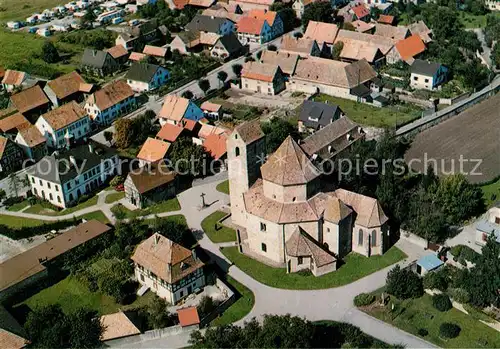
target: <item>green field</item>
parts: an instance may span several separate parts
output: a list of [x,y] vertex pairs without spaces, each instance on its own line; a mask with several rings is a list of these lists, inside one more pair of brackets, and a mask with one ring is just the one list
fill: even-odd
[[[428,331],[428,335],[422,338],[431,342],[441,347],[456,348],[474,348],[483,347],[496,348],[500,347],[500,333],[474,319],[470,316],[454,308],[442,313],[432,306],[432,297],[426,294],[418,299],[410,299],[402,301],[391,296],[390,304],[394,303],[395,309],[391,312],[388,306],[384,308],[374,305],[362,309],[362,310],[379,319],[417,336],[419,329],[424,329]],[[461,329],[460,335],[456,338],[445,340],[439,336],[439,326],[444,322],[449,322],[457,324]]]
[[227,281],[241,296],[219,317],[210,324],[216,326],[228,325],[241,319],[247,315],[252,309],[254,305],[255,301],[253,293],[246,287],[234,279],[228,275]]
[[[15,229],[17,228],[41,226],[45,223],[49,223],[52,221],[41,220],[28,218],[18,217],[0,214],[0,224],[2,224]],[[79,218],[83,218],[88,220],[92,219],[96,219],[104,223],[109,223],[109,221],[101,210],[97,210],[77,217]]]
[[125,197],[125,193],[123,192],[116,192],[114,193],[109,194],[106,196],[105,203],[107,204],[114,203],[112,202],[118,201]]
[[43,204],[36,204],[32,206],[25,211],[27,213],[38,214],[52,216],[61,216],[71,214],[83,209],[96,205],[98,200],[98,196],[93,196],[87,200],[78,204],[75,206],[59,211],[55,211],[49,208],[49,206]]
[[22,202],[18,203],[12,205],[7,208],[8,211],[13,211],[17,212],[20,211],[26,207],[28,207],[30,204],[28,200],[23,200]]
[[23,302],[32,309],[38,307],[56,304],[60,305],[64,312],[69,313],[74,311],[82,307],[97,311],[101,315],[112,313],[116,312],[120,310],[125,310],[146,304],[152,296],[153,292],[149,292],[145,295],[135,300],[132,304],[125,306],[116,303],[113,298],[100,292],[92,292],[83,284],[73,276],[68,277],[57,283],[41,291]]
[[366,257],[355,253],[351,253],[344,259],[345,263],[336,271],[317,277],[311,274],[306,275],[299,273],[287,273],[285,268],[274,268],[266,265],[239,252],[237,247],[231,247],[221,248],[221,252],[232,262],[244,272],[256,280],[262,283],[272,287],[287,289],[301,289],[305,290],[330,288],[345,285],[391,265],[407,257],[405,253],[393,246],[383,256],[378,256]]
[[220,183],[216,186],[216,188],[218,191],[229,195],[229,180],[227,180]]
[[220,224],[220,229],[216,231],[215,227],[216,223],[222,218],[228,214],[221,211],[216,211],[210,215],[205,218],[201,223],[202,229],[212,242],[217,243],[225,242],[236,241],[236,231],[233,229]]
[[111,210],[115,216],[119,219],[133,218],[145,216],[153,214],[157,214],[165,212],[179,211],[181,209],[180,204],[177,198],[174,198],[161,202],[146,208],[142,209],[131,210],[121,204],[118,204],[112,207]]
[[494,204],[495,202],[500,201],[500,179],[497,180],[497,181],[487,185],[481,186],[482,192],[483,190],[483,196],[487,206],[488,207]]
[[403,124],[419,118],[422,110],[419,108],[408,104],[402,105],[389,106],[380,108],[350,100],[330,96],[322,94],[313,99],[316,101],[321,102],[329,101],[329,103],[338,105],[346,115],[348,117],[353,121],[362,125],[383,128],[388,128]]
[[[465,28],[485,28],[486,26],[486,16],[488,15],[473,15],[469,13],[461,11],[460,14],[459,18],[461,23],[463,24]],[[500,13],[498,12],[492,12],[495,16],[500,17]]]
[[56,0],[2,0],[0,3],[0,22],[6,22],[12,20],[24,20],[32,14],[37,12],[41,12],[45,9],[50,9],[56,6],[60,5],[64,5],[68,1]]

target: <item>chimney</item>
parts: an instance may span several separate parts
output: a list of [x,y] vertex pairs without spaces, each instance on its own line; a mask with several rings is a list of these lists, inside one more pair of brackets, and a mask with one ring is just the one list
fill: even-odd
[[69,160],[73,166],[77,167],[77,165],[75,157],[72,155],[70,155],[69,158]]
[[93,145],[89,143],[88,145],[88,149],[90,153],[94,153],[94,149]]
[[156,235],[155,233],[154,239],[155,245],[158,245],[160,239],[160,235],[157,233]]

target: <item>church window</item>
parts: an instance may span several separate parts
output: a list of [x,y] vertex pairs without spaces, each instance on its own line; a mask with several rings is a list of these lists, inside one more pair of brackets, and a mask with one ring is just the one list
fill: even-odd
[[235,156],[239,156],[240,155],[240,151],[239,147],[236,147],[235,150]]
[[267,252],[267,247],[265,243],[262,243],[261,246],[261,248],[263,252]]
[[358,233],[358,244],[359,246],[363,246],[363,230],[360,229]]
[[376,246],[377,240],[377,234],[376,230],[373,230],[371,236],[371,246]]
[[266,224],[261,222],[260,225],[260,230],[262,231],[266,231]]

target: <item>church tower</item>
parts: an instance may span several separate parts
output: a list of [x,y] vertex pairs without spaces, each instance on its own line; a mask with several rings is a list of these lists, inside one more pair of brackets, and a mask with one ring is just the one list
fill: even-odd
[[245,123],[236,127],[230,136],[227,141],[228,173],[230,194],[232,222],[238,226],[246,227],[246,216],[243,195],[259,177],[260,173],[260,167],[265,160],[265,136],[261,129],[259,120]]

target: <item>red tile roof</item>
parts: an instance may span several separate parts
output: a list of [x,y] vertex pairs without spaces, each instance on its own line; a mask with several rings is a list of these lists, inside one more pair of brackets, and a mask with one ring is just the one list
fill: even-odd
[[53,80],[48,82],[48,85],[55,94],[58,99],[62,99],[67,97],[77,92],[88,92],[92,89],[93,85],[87,84],[83,78],[75,71],[66,74],[61,76]]
[[390,15],[380,15],[378,19],[378,23],[388,24],[392,25],[394,23],[395,17]]
[[134,93],[129,85],[123,80],[119,80],[107,85],[93,94],[87,99],[87,103],[91,104],[95,104],[99,109],[99,110],[103,111],[129,98],[134,96]]
[[26,74],[27,73],[18,71],[12,70],[9,70],[5,71],[2,83],[8,85],[12,85],[17,86],[21,85],[26,78]]
[[277,12],[260,9],[253,9],[248,12],[247,16],[252,17],[258,19],[266,20],[271,27],[273,25],[277,15]]
[[17,130],[26,128],[32,125],[30,123],[21,113],[16,113],[12,115],[11,115],[0,120],[0,131],[7,133],[8,132],[12,130],[17,129]]
[[110,48],[106,51],[114,58],[119,58],[127,55],[128,53],[127,49],[123,46],[121,45],[117,45],[115,46]]
[[178,309],[177,311],[180,325],[183,327],[199,324],[200,322],[199,316],[196,307],[187,307],[189,308]]
[[201,104],[200,108],[205,111],[205,110],[211,112],[219,112],[222,107],[220,104],[216,104],[208,101],[206,101]]
[[168,142],[172,142],[171,143],[175,142],[180,135],[183,131],[184,130],[182,127],[170,124],[171,123],[167,123],[162,126],[162,127],[158,133],[157,133],[156,137]]
[[370,13],[368,9],[362,4],[359,5],[354,7],[353,6],[352,10],[357,17],[359,19],[364,18],[364,17],[369,15]]
[[419,54],[425,51],[426,47],[419,35],[413,35],[408,38],[399,41],[395,46],[399,53],[403,61],[405,61],[410,58],[414,57]]
[[207,152],[216,160],[220,159],[227,151],[226,144],[227,138],[227,134],[210,134],[204,141],[203,145]]
[[182,121],[182,125],[184,129],[186,129],[190,131],[193,131],[196,127],[198,123],[196,121],[188,119],[183,119]]
[[265,22],[265,19],[261,19],[252,17],[242,17],[238,23],[237,24],[237,31],[240,33],[247,33],[249,34],[260,35],[261,32]]

